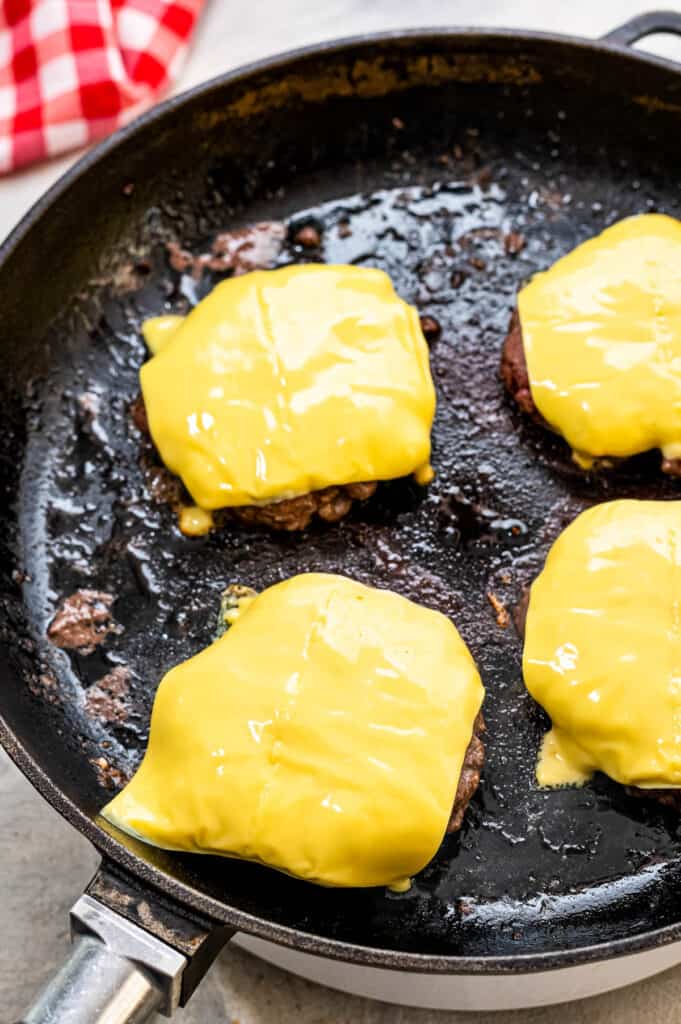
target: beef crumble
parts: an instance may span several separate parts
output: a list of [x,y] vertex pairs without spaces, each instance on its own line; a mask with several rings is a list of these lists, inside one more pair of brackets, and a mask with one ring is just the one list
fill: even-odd
[[103,592],[83,589],[64,599],[49,626],[47,632],[48,639],[56,646],[65,649],[73,649],[84,655],[92,654],[96,646],[104,642],[110,634],[118,634],[123,630],[112,618],[111,609],[114,599],[113,595]]
[[125,722],[128,716],[128,710],[126,700],[129,690],[131,673],[127,667],[120,665],[114,667],[111,671],[100,679],[88,689],[85,698],[85,707],[88,714],[107,723],[118,724]]
[[190,273],[197,281],[201,278],[205,269],[219,273],[231,273],[233,277],[272,266],[281,253],[287,235],[286,224],[278,221],[265,221],[243,228],[218,234],[211,245],[211,251],[195,256],[176,241],[166,243],[169,265],[178,273]]

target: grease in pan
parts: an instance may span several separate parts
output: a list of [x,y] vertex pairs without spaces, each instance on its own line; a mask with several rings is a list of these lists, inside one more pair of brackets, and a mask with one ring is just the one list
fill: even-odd
[[251,859],[305,879],[333,886],[389,886],[401,888],[432,859],[457,811],[457,789],[470,767],[471,748],[482,760],[479,713],[484,691],[471,656],[450,619],[388,591],[369,588],[339,575],[303,574],[271,587],[249,602],[228,631],[204,651],[170,671],[161,682],[154,705],[148,750],[136,776],[102,813],[117,826],[159,847]]

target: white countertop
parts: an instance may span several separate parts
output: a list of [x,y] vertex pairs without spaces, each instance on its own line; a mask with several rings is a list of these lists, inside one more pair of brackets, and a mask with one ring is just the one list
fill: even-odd
[[[590,36],[599,36],[631,17],[655,6],[638,0],[577,0],[560,4],[546,0],[322,0],[258,0],[238,5],[235,0],[209,0],[183,73],[174,90],[178,92],[205,79],[262,56],[320,40],[374,30],[444,24],[534,28]],[[558,1008],[503,1014],[445,1013],[400,1009],[336,993],[293,977],[237,951],[229,949],[210,972],[187,1009],[176,1018],[183,1024],[283,1024],[295,1019],[301,1024],[521,1024],[604,1024],[617,1019],[618,1024],[671,1024],[681,1019],[681,966],[653,980],[612,994]],[[4,756],[0,753],[0,1020],[15,1019],[62,957],[67,941],[68,909],[82,891],[98,860],[91,848],[42,801]],[[37,198],[76,158],[68,157],[0,180],[0,238],[4,236]],[[660,38],[646,44],[646,48],[681,60],[681,39]],[[681,11],[681,2],[659,4]]]

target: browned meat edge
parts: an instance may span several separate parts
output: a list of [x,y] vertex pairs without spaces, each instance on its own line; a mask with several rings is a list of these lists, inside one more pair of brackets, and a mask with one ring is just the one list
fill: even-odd
[[644,798],[652,799],[663,805],[676,811],[681,811],[681,790],[677,789],[646,789],[628,786],[624,788],[628,794],[637,798]]
[[479,785],[481,772],[484,765],[485,751],[482,736],[486,728],[482,712],[479,712],[474,724],[472,737],[466,752],[447,830],[448,834],[455,832],[461,828],[466,810]]
[[[516,306],[512,313],[507,335],[503,346],[500,369],[500,375],[506,389],[522,411],[546,429],[553,430],[541,415],[534,402],[531,392],[518,310]],[[662,457],[661,470],[668,475],[681,477],[681,459],[669,459]],[[625,460],[609,457],[605,461],[610,465]],[[599,459],[595,459],[594,469],[598,469]]]
[[501,378],[508,392],[524,413],[546,426],[548,426],[539,413],[533,400],[530,388],[529,377],[525,356],[519,315],[517,306],[512,313],[506,338],[503,346],[500,370]]
[[[336,522],[346,516],[355,500],[362,501],[372,496],[376,489],[377,482],[371,481],[329,487],[293,498],[261,506],[252,505],[240,506],[220,511],[220,516],[234,518],[246,524],[265,526],[275,530],[300,531],[307,527],[315,515],[327,522]],[[152,491],[158,499],[176,507],[190,502],[182,500],[182,490],[180,481],[167,471],[154,466],[153,471]],[[136,426],[151,441],[144,402],[141,394],[131,406],[131,415]]]

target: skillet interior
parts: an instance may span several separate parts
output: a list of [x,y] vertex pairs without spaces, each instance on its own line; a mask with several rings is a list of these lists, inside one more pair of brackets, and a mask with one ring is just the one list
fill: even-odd
[[[207,88],[145,120],[116,147],[104,145],[8,244],[0,271],[1,349],[0,469],[3,498],[0,709],[7,725],[3,740],[16,757],[25,749],[65,795],[48,794],[104,849],[168,891],[186,897],[189,885],[230,920],[230,908],[314,935],[385,950],[472,957],[558,952],[639,935],[680,921],[679,830],[676,817],[653,803],[632,800],[602,777],[583,789],[542,794],[533,785],[534,757],[545,723],[522,689],[518,635],[497,625],[487,593],[514,607],[560,529],[589,503],[616,496],[678,497],[679,483],[657,479],[657,459],[647,457],[593,481],[574,470],[561,443],[528,426],[505,402],[497,376],[499,352],[518,283],[618,217],[652,208],[679,214],[681,75],[660,64],[568,42],[470,35],[423,36],[336,48]],[[487,687],[488,759],[483,782],[460,835],[449,838],[408,895],[320,890],[253,866],[218,859],[172,856],[108,834],[79,818],[73,805],[92,820],[108,796],[92,760],[102,757],[124,773],[137,763],[144,745],[152,696],[162,672],[210,640],[220,590],[232,580],[259,586],[309,569],[341,572],[400,592],[452,615],[478,662]],[[426,493],[407,483],[388,485],[344,523],[290,538],[230,528],[205,540],[182,539],[168,511],[151,503],[138,462],[138,438],[127,415],[143,353],[137,325],[146,314],[180,306],[189,290],[167,266],[164,243],[172,238],[200,253],[218,230],[269,217],[301,217],[324,227],[324,259],[383,266],[405,298],[438,317],[444,329],[431,354],[440,403],[433,442],[437,480]],[[68,657],[43,641],[58,598],[83,586],[112,592],[123,632],[90,657]],[[133,671],[125,724],[108,725],[85,713],[84,692],[116,663]],[[93,427],[78,402],[84,391],[97,395],[101,411]],[[523,233],[527,245],[518,256],[506,254],[502,239],[509,230]],[[347,216],[353,234],[341,238],[336,224]],[[290,248],[281,259],[302,258]]]

